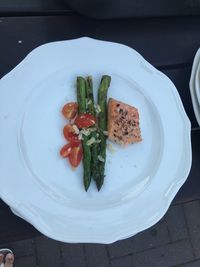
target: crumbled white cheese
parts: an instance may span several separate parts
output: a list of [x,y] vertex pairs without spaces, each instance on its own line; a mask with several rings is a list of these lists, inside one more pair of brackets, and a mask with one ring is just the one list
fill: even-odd
[[90,130],[88,131],[93,132],[97,130],[97,128],[96,127],[92,127],[88,129]]
[[92,104],[92,100],[90,98],[88,101],[88,98],[86,104],[88,105]]
[[74,130],[75,134],[79,135],[77,134],[79,134],[79,130],[77,126],[74,124],[73,123],[72,127]]
[[[92,128],[82,129],[78,132],[82,135],[88,136],[93,132],[97,130],[97,128],[95,127],[90,127]],[[97,137],[99,136],[98,134]]]
[[86,136],[89,136],[90,135],[90,131],[89,128],[87,129],[83,129],[79,132],[82,132],[80,133]]
[[83,140],[83,136],[82,133],[79,133],[78,138],[79,140]]
[[101,155],[100,155],[98,155],[98,160],[102,162],[106,161],[104,159]]
[[87,143],[87,146],[90,146],[97,141],[94,139],[96,138],[92,137],[87,141],[86,145]]
[[103,131],[103,134],[106,136],[108,136],[108,131]]
[[99,105],[98,104],[94,104],[95,110],[98,115],[101,111],[101,109]]

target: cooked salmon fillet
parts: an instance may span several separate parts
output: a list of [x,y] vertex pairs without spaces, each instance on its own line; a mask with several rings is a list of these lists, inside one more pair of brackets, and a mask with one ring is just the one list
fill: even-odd
[[141,134],[141,133],[139,125],[139,114],[137,109],[136,108],[117,100],[110,98],[108,104],[108,138],[113,141],[119,144],[124,145],[142,141]]

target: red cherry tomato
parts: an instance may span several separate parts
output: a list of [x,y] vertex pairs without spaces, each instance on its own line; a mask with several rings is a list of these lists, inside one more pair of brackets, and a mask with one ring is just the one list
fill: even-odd
[[66,139],[70,142],[76,140],[78,140],[78,135],[76,134],[74,129],[71,124],[67,124],[63,129],[63,134]]
[[78,109],[78,104],[74,102],[70,102],[63,106],[62,113],[64,117],[68,119],[72,119],[76,116]]
[[60,153],[61,157],[65,158],[69,156],[71,152],[72,148],[71,144],[67,144],[65,145],[61,148]]
[[79,146],[77,147],[73,147],[69,156],[69,161],[72,167],[76,168],[79,164],[81,161],[83,154],[82,148]]
[[71,152],[73,147],[81,147],[81,141],[79,140],[72,140],[71,142],[65,145],[61,148],[60,153],[61,157],[66,158],[67,156],[68,158]]
[[89,114],[85,113],[87,114],[82,114],[77,116],[74,122],[77,126],[79,128],[87,128],[95,124],[96,124],[96,117],[91,114]]
[[81,146],[81,140],[77,139],[75,140],[71,140],[70,143],[72,147],[76,147]]

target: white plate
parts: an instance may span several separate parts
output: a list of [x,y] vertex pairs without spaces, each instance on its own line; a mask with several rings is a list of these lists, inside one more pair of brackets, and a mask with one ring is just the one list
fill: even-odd
[[196,119],[200,127],[200,98],[198,90],[199,90],[198,81],[199,74],[198,74],[200,70],[200,49],[199,49],[196,54],[193,63],[192,70],[191,74],[190,83],[189,82],[191,96],[193,107]]
[[[200,62],[199,60],[198,65],[196,69],[195,82],[194,82],[196,94],[198,104],[199,110],[200,108]],[[200,112],[199,115],[200,117]]]
[[[165,75],[158,71],[134,50],[124,45],[87,38],[82,38],[73,40],[49,43],[39,47],[31,52],[19,65],[0,80],[0,123],[1,127],[0,136],[0,196],[11,207],[14,212],[32,224],[40,231],[46,235],[57,240],[68,242],[79,242],[110,243],[131,236],[155,224],[165,213],[177,192],[187,178],[191,165],[190,123],[185,113],[180,98],[174,85]],[[112,80],[108,95],[139,108],[143,142],[123,148],[113,144],[116,150],[114,155],[107,151],[106,178],[102,190],[98,192],[93,183],[86,194],[82,184],[82,165],[75,171],[71,169],[68,163],[59,157],[59,150],[65,142],[62,133],[62,129],[66,122],[59,112],[65,102],[76,100],[75,80],[77,75],[89,75],[93,76],[96,90],[102,74],[108,74],[112,76]]]

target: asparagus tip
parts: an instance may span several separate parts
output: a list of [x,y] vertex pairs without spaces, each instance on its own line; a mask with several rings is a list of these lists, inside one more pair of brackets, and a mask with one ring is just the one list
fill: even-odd
[[103,181],[98,180],[100,181],[98,181],[97,179],[96,184],[98,190],[99,192],[103,184]]
[[109,84],[107,85],[109,88],[111,80],[111,76],[107,75],[103,75],[101,80],[102,81],[100,82],[105,81]]
[[84,187],[86,192],[87,192],[90,185],[90,183],[91,181],[87,183],[84,181]]

